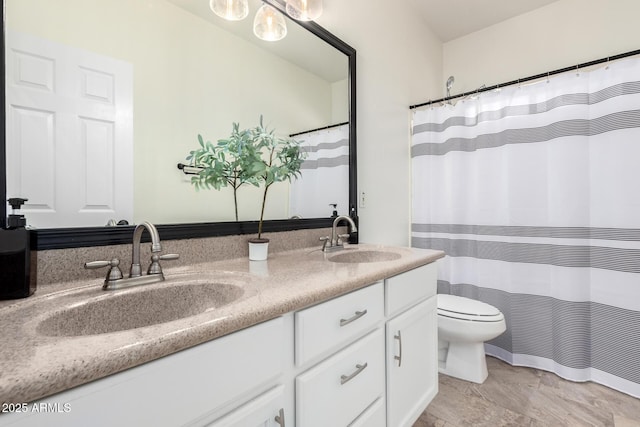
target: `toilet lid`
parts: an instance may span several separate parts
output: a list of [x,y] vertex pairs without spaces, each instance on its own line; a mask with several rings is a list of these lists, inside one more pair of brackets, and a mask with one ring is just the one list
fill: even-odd
[[463,320],[481,321],[490,322],[503,320],[505,316],[495,307],[486,303],[468,298],[452,295],[442,294],[438,294],[437,307],[438,314]]

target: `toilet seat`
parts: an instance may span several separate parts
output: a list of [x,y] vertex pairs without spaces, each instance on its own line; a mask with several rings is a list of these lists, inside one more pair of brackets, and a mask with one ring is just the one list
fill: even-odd
[[504,320],[504,315],[495,307],[486,303],[468,298],[453,295],[441,294],[437,294],[437,315],[466,321],[483,322],[499,322]]

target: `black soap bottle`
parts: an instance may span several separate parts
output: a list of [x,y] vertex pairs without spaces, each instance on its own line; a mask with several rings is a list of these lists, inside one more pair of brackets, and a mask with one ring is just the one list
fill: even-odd
[[[359,219],[354,205],[351,205],[350,211],[349,215],[356,225],[357,227],[361,226],[359,224]],[[358,232],[357,231],[351,233],[349,239],[349,243],[352,244],[358,244],[359,240],[358,236]]]
[[16,198],[11,198],[7,200],[13,209],[13,213],[9,215],[6,229],[0,229],[0,299],[9,299],[24,298],[33,294],[36,288],[36,280],[35,265],[31,259],[31,232],[26,227],[26,220],[24,216],[15,213],[28,199]]

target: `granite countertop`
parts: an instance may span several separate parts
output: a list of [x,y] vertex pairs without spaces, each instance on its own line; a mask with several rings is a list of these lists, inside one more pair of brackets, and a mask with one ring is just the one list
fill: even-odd
[[[34,296],[23,300],[3,301],[0,305],[0,373],[0,402],[7,403],[29,402],[121,371],[302,308],[327,300],[419,266],[430,263],[444,256],[442,251],[361,244],[342,251],[326,254],[315,248],[301,249],[270,254],[268,261],[253,262],[242,258],[198,264],[186,267],[165,268],[165,282],[106,292],[101,289],[102,280],[93,279],[55,284],[39,289]],[[175,294],[172,305],[159,308],[150,296],[152,290],[166,289],[175,293],[176,286],[222,283],[221,292],[241,294],[238,298],[214,309],[206,310],[181,319],[171,320],[171,309],[180,302],[180,293]],[[94,310],[78,310],[78,318],[62,322],[55,319],[56,314],[70,307],[80,306],[89,301],[123,297],[122,293],[131,293],[136,303],[104,314]],[[170,320],[152,325],[112,332],[93,333],[79,332],[80,336],[67,336],[70,330],[82,331],[82,327],[99,328],[136,321],[136,313],[150,311]],[[331,262],[330,258],[368,251],[382,251],[394,254],[393,259],[370,262]],[[149,292],[140,298],[139,292]],[[144,301],[154,305],[144,307]]]

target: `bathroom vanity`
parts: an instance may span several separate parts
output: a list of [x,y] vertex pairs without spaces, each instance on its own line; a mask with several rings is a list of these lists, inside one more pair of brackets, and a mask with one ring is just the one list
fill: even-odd
[[[411,426],[437,392],[436,260],[444,255],[441,251],[363,245],[329,254],[311,248],[272,254],[267,262],[250,262],[245,258],[164,270],[168,281],[128,290],[118,295],[100,290],[100,282],[79,286],[75,283],[53,288],[51,293],[0,307],[0,320],[15,327],[0,337],[7,346],[0,351],[0,402],[12,403],[11,412],[0,415],[0,425],[82,425],[90,421],[91,425],[288,426]],[[197,308],[207,298],[199,293],[212,283],[222,286],[216,308]],[[169,311],[157,295],[170,295],[174,306],[195,307],[186,315]],[[116,312],[101,320],[94,317],[103,305]],[[138,327],[128,328],[120,319],[132,316]],[[162,322],[152,322],[153,313],[164,317]],[[89,299],[93,305],[83,311]]]

